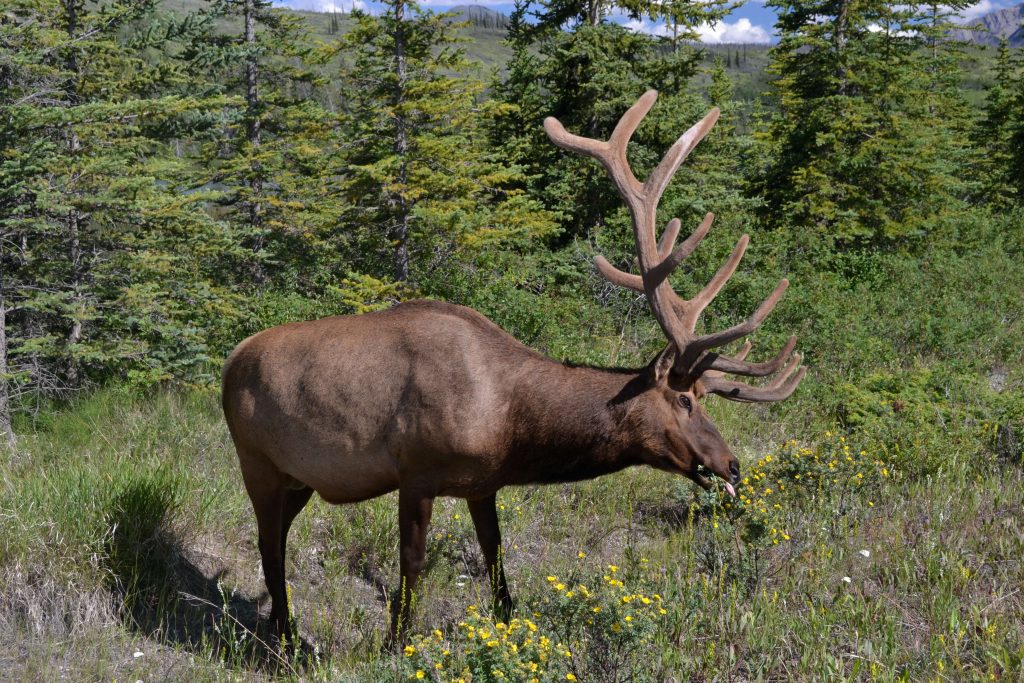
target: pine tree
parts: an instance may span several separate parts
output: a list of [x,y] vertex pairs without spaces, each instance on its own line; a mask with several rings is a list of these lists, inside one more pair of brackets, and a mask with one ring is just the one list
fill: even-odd
[[[586,158],[565,154],[548,140],[541,125],[545,116],[555,116],[570,130],[589,137],[607,138],[621,116],[648,87],[660,90],[659,101],[631,140],[631,158],[640,177],[651,169],[680,134],[706,114],[709,106],[697,93],[686,87],[697,69],[697,62],[663,49],[659,40],[605,22],[597,26],[579,25],[572,30],[542,35],[524,33],[514,36],[514,56],[505,79],[494,87],[495,97],[503,109],[491,138],[511,162],[523,167],[529,179],[529,190],[562,218],[561,245],[578,238],[592,238],[604,231],[604,225],[614,225],[608,232],[623,236],[627,219],[620,200],[603,170]],[[709,183],[694,171],[713,158],[711,151],[715,145],[710,140],[702,144],[680,171],[663,199],[661,208],[684,221],[699,220],[716,199],[736,192],[737,180],[714,174],[725,184]],[[715,132],[712,139],[725,139]]]
[[291,278],[308,290],[316,278],[324,231],[338,220],[340,209],[333,188],[325,181],[337,136],[336,117],[322,96],[326,83],[326,64],[335,57],[336,47],[317,48],[308,37],[308,28],[299,17],[271,6],[269,0],[216,0],[204,13],[204,32],[189,44],[184,56],[203,77],[203,83],[212,93],[241,98],[242,106],[230,108],[224,126],[206,139],[197,162],[196,186],[220,188],[218,215],[230,223],[247,255],[232,267],[251,288],[265,289],[280,277]]
[[997,58],[995,79],[987,91],[983,115],[977,126],[973,137],[982,153],[981,164],[983,174],[981,196],[998,209],[1024,203],[1024,152],[1020,149],[1024,141],[1024,88],[1021,84],[1024,79],[1024,58],[1010,50],[1007,41],[1002,40]]
[[462,75],[467,65],[446,16],[424,11],[406,0],[392,0],[380,16],[355,12],[356,26],[345,38],[351,60],[342,73],[349,97],[351,146],[345,163],[343,189],[352,206],[346,222],[347,235],[365,256],[349,265],[356,274],[374,277],[378,282],[419,283],[450,262],[455,247],[474,248],[506,240],[527,239],[552,229],[550,217],[518,189],[522,182],[518,170],[488,151],[483,133],[485,115],[477,101],[484,84]]
[[772,49],[773,86],[780,110],[762,139],[768,147],[765,158],[770,160],[755,182],[755,191],[765,197],[764,218],[771,226],[790,223],[811,228],[806,238],[826,245],[834,241],[867,243],[905,239],[922,234],[930,220],[957,204],[963,192],[957,166],[964,159],[957,138],[965,123],[964,110],[954,89],[960,75],[952,42],[942,38],[949,28],[948,15],[928,8],[874,0],[775,0],[769,4],[779,12],[780,43]]
[[[193,245],[217,230],[192,201],[171,194],[167,159],[173,159],[172,139],[213,119],[224,101],[196,98],[189,93],[187,70],[164,49],[171,37],[183,35],[186,23],[155,16],[150,1],[122,1],[95,8],[78,0],[23,0],[1,21],[0,61],[3,81],[0,138],[6,153],[0,167],[0,279],[4,312],[4,397],[9,410],[12,396],[29,389],[56,394],[112,372],[138,370],[168,375],[168,367],[148,354],[150,338],[138,331],[155,314],[167,329],[193,329],[195,338],[202,339],[203,314],[182,303],[176,316],[161,301],[157,311],[140,309],[134,293],[147,286],[160,299],[173,287],[184,299],[223,300],[195,259]],[[154,228],[155,221],[175,226],[173,236]],[[160,339],[170,351],[174,355],[174,340]],[[223,322],[224,309],[215,314]],[[160,268],[144,267],[159,261]]]

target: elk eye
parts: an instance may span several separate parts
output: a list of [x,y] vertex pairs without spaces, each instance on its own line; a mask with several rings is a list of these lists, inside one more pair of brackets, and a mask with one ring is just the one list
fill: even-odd
[[689,412],[692,412],[692,404],[691,400],[689,396],[685,394],[680,394],[678,399],[681,406]]

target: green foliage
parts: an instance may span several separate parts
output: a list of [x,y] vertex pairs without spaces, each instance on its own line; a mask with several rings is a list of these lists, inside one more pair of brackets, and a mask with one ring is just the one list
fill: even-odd
[[146,28],[154,20],[152,3],[133,0],[95,7],[77,2],[60,3],[41,0],[16,4],[11,10],[15,22],[4,22],[3,61],[12,67],[3,93],[5,113],[0,129],[5,153],[0,175],[3,203],[0,225],[2,288],[8,303],[8,363],[17,385],[50,392],[79,386],[87,377],[101,378],[118,371],[148,381],[170,377],[193,380],[209,370],[207,338],[220,322],[235,315],[234,303],[219,276],[215,252],[230,253],[222,238],[224,228],[201,213],[202,196],[180,197],[173,184],[183,166],[167,146],[168,135],[185,135],[208,126],[217,109],[230,103],[225,98],[190,94],[187,69],[162,38]]
[[1021,150],[1024,143],[1024,85],[1024,59],[1019,50],[1012,52],[1004,40],[997,57],[995,79],[986,93],[984,115],[978,122],[974,137],[982,155],[983,187],[982,194],[984,198],[998,208],[1003,209],[1020,205],[1024,192],[1024,186],[1021,179],[1024,175],[1024,154]]
[[417,282],[429,277],[457,249],[472,250],[528,240],[552,232],[553,223],[537,202],[522,193],[520,170],[484,147],[482,134],[488,112],[477,105],[483,84],[464,75],[467,65],[446,16],[422,11],[414,4],[398,0],[381,16],[356,13],[357,26],[344,38],[352,60],[341,75],[350,95],[348,126],[352,143],[346,155],[347,171],[342,187],[353,208],[345,215],[365,272],[382,278],[389,260],[392,279]]
[[962,141],[968,128],[965,106],[957,89],[960,77],[957,44],[943,38],[950,25],[950,13],[933,8],[881,2],[781,0],[769,4],[779,12],[780,43],[772,49],[772,72],[778,76],[772,85],[779,109],[761,138],[765,157],[752,189],[766,199],[762,216],[769,226],[803,226],[803,245],[884,244],[921,238],[931,218],[957,212],[966,191],[961,170],[967,159]]

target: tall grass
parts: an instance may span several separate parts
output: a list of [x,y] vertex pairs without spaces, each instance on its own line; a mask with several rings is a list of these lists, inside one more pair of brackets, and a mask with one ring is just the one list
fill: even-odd
[[[984,425],[960,421],[936,466],[916,467],[923,453],[941,447],[932,439],[907,439],[902,453],[873,451],[872,431],[819,433],[785,444],[786,421],[767,419],[753,429],[728,406],[715,408],[753,480],[739,488],[752,507],[725,507],[717,494],[697,493],[689,483],[642,468],[576,485],[507,489],[499,495],[508,569],[519,604],[517,618],[530,620],[549,641],[550,660],[538,664],[539,680],[709,680],[717,677],[747,680],[1016,680],[1022,673],[1024,614],[1024,479],[1019,464],[1001,458]],[[467,635],[466,623],[491,635],[502,632],[488,612],[487,582],[467,511],[460,501],[442,500],[436,509],[429,545],[430,563],[412,628],[426,637],[414,656],[380,654],[389,591],[398,570],[395,496],[337,508],[316,500],[299,518],[290,540],[289,579],[304,646],[294,662],[281,659],[258,613],[266,609],[253,522],[214,395],[158,393],[140,399],[108,390],[83,401],[25,438],[20,454],[1,466],[4,525],[0,529],[0,638],[5,641],[0,663],[16,680],[285,678],[299,680],[404,680],[420,671],[436,680],[498,680],[502,667],[530,666],[530,660]],[[647,617],[622,597],[657,597],[666,614]],[[882,433],[889,442],[901,416],[894,412]],[[851,444],[855,458],[829,469]],[[581,602],[580,585],[594,597]]]

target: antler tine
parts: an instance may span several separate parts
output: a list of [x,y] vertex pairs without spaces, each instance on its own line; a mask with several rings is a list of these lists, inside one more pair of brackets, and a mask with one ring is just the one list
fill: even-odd
[[695,297],[691,299],[685,315],[684,322],[690,330],[694,330],[699,316],[721,290],[735,272],[742,258],[749,243],[749,236],[744,234],[737,243],[729,258],[719,269],[715,275]]
[[720,113],[719,108],[715,107],[700,121],[684,133],[669,150],[644,185],[644,191],[648,198],[656,204],[676,171],[692,150],[710,131],[718,120]]
[[669,221],[658,243],[658,256],[662,259],[666,258],[672,251],[673,246],[677,238],[681,228],[681,222],[679,218],[674,218]]
[[[708,213],[695,232],[688,237],[682,244],[665,257],[648,272],[648,280],[651,287],[656,287],[669,276],[680,263],[692,253],[707,234],[710,229],[714,219],[714,214]],[[659,246],[659,256],[661,256],[662,246],[668,247],[666,238],[672,234],[674,225],[679,225],[678,219],[673,219],[666,228],[666,231]],[[684,300],[679,297],[674,305],[679,309]],[[692,306],[692,301],[684,307],[688,309]],[[678,233],[678,226],[673,232]],[[689,320],[684,317],[684,324]],[[694,329],[691,324],[690,329]]]
[[720,395],[730,400],[742,402],[770,402],[783,400],[791,395],[806,374],[806,367],[800,367],[801,358],[800,354],[794,354],[775,381],[763,387],[756,387],[740,382],[723,379],[719,376],[705,376],[702,380],[706,392]]
[[796,344],[796,337],[794,334],[775,357],[768,361],[757,363],[744,361],[746,354],[751,349],[748,341],[741,353],[731,357],[715,353],[709,353],[700,359],[694,372],[706,376],[719,376],[724,373],[755,377],[761,377],[773,374],[781,368],[793,352]]
[[687,346],[685,353],[690,357],[691,365],[703,351],[727,344],[732,341],[748,335],[756,329],[771,312],[777,304],[788,286],[788,279],[782,279],[773,291],[762,303],[754,313],[743,322],[721,331],[696,338]]
[[[658,246],[658,255],[662,260],[648,272],[648,280],[653,288],[659,286],[676,267],[692,253],[707,234],[711,227],[714,219],[714,213],[708,213],[696,231],[689,236],[678,248],[671,250],[672,245],[677,237],[681,226],[679,218],[673,218],[666,227]],[[644,277],[624,272],[611,265],[604,256],[598,255],[595,259],[595,264],[600,274],[612,283],[640,292],[645,292]],[[677,296],[673,304],[679,314],[683,313],[687,302]]]
[[658,94],[656,90],[648,90],[637,101],[620,119],[609,139],[604,141],[578,136],[568,132],[555,117],[547,117],[544,121],[544,127],[550,139],[557,145],[565,149],[594,157],[599,160],[609,173],[632,211],[636,214],[636,202],[642,202],[644,198],[643,186],[637,181],[628,164],[626,157],[628,143],[634,132],[656,101]]
[[629,289],[643,293],[645,292],[642,276],[625,272],[611,265],[605,257],[598,254],[595,258],[595,265],[599,273],[607,280],[613,284]]

